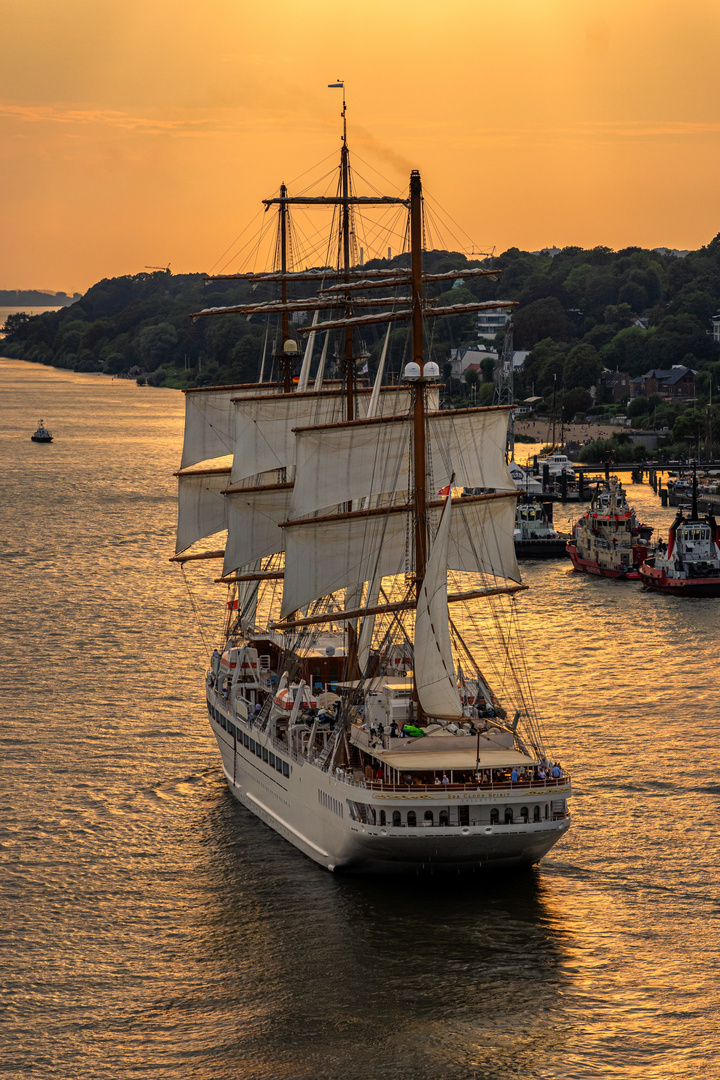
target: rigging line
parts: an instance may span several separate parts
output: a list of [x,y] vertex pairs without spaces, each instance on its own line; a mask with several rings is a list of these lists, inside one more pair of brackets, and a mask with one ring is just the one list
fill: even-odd
[[383,184],[393,188],[396,192],[401,193],[406,190],[405,187],[400,187],[392,181],[391,181],[371,164],[364,159],[355,151],[353,151],[353,157],[355,158],[377,175],[383,182]]
[[[314,169],[324,164],[331,159],[335,160],[337,155],[336,149],[306,169],[295,177],[288,186],[291,186],[295,184]],[[332,171],[333,175],[335,173],[337,166],[335,166]]]
[[219,271],[224,272],[234,261],[240,258],[243,252],[254,244],[258,246],[270,230],[274,228],[274,223],[263,218],[261,226],[246,242],[240,249],[229,257]]
[[424,189],[424,197],[436,206],[438,212],[443,214],[464,234],[471,245],[472,250],[479,250],[470,236],[463,228],[445,209],[442,204]]
[[250,219],[243,230],[236,237],[219,257],[210,269],[210,275],[217,265],[227,254],[242,237],[247,230],[249,229],[256,219],[261,220],[264,213],[264,211],[259,211],[254,217]]
[[[184,564],[181,564],[181,571],[195,617],[197,626],[203,643],[204,657],[208,656],[210,651],[206,638],[199,611],[188,580]],[[203,667],[205,666],[203,660]]]

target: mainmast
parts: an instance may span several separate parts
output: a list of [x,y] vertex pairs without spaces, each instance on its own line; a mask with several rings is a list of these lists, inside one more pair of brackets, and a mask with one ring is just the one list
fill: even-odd
[[[422,268],[422,185],[419,171],[412,170],[410,183],[411,302],[412,306],[412,349],[413,361],[418,367],[417,379],[413,386],[413,466],[416,603],[419,599],[427,565],[427,505],[426,470],[425,389],[423,347]],[[416,723],[422,719],[423,713],[417,690],[416,676],[414,672],[413,681],[413,695],[416,712]]]
[[420,174],[416,169],[411,172],[410,189],[411,290],[412,314],[412,358],[419,368],[419,377],[413,388],[413,445],[415,533],[415,570],[416,592],[418,597],[424,576],[427,557],[427,513],[425,407],[425,392],[423,346],[422,273],[422,188]]

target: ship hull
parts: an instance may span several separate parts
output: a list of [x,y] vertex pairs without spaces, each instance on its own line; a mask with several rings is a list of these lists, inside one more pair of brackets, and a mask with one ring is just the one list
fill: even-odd
[[[571,824],[565,808],[555,817],[570,792],[568,783],[552,788],[509,793],[496,791],[399,793],[373,790],[343,780],[299,757],[277,753],[278,746],[246,722],[230,723],[228,710],[214,708],[209,721],[221,753],[223,771],[231,794],[259,819],[318,864],[333,872],[361,874],[433,874],[489,872],[518,869],[537,863],[564,834]],[[447,808],[458,818],[460,806],[468,807],[469,823],[427,827],[389,824],[394,812],[399,812],[404,822],[410,809],[419,817],[429,810],[436,817]],[[509,805],[519,815],[521,803],[532,812],[535,804],[550,808],[549,817],[539,821],[490,824],[489,815],[495,808],[502,816]],[[389,823],[382,825],[356,819],[360,806],[369,820],[377,820],[384,808]],[[281,759],[287,776],[266,759]],[[247,735],[250,747],[243,745]]]
[[636,581],[640,579],[640,572],[634,568],[630,568],[626,570],[600,566],[596,561],[582,558],[574,545],[567,545],[567,552],[573,564],[575,570],[593,575],[627,581]]
[[558,540],[554,539],[531,539],[527,540],[514,540],[516,557],[536,559],[561,558],[566,556],[567,541],[563,539]]
[[694,578],[670,578],[661,570],[646,564],[641,567],[640,576],[644,589],[677,596],[712,597],[720,597],[720,577]]

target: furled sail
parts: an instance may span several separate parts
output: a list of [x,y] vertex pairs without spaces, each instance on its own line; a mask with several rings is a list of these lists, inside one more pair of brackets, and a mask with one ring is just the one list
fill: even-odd
[[[398,507],[383,511],[360,511],[290,522],[284,525],[286,558],[282,616],[298,610],[314,600],[360,582],[403,573],[411,569],[407,564],[407,539],[412,533],[411,513],[409,507]],[[493,495],[453,500],[453,515],[448,542],[448,566],[457,571],[479,572],[505,579],[520,580],[514,549],[515,496]]]
[[448,543],[453,501],[447,498],[419,592],[417,604],[414,639],[414,674],[416,690],[423,710],[430,716],[461,718],[462,704],[458,690],[449,629],[447,591],[447,565]]
[[230,467],[224,468],[178,474],[178,522],[176,542],[176,553],[183,551],[197,541],[227,528],[226,502],[223,492],[229,483]]
[[[297,431],[296,478],[290,514],[294,520],[325,507],[365,496],[408,491],[411,429],[406,417],[399,416],[393,421],[381,418],[323,427],[307,428]],[[427,421],[428,455],[432,463],[432,483],[436,491],[447,486],[454,472],[458,486],[513,490],[514,484],[504,459],[508,418],[507,407],[430,413]]]

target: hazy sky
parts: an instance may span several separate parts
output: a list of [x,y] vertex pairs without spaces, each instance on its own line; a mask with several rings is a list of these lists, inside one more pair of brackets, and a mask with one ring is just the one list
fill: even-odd
[[478,250],[578,245],[699,247],[719,232],[718,179],[720,172],[720,0],[367,0],[355,4],[326,0],[212,0],[1,0],[0,149],[2,184],[0,287],[84,290],[96,280],[169,263],[174,272],[211,269],[282,180],[289,183],[338,149],[340,94],[325,87],[339,77],[347,80],[350,149],[399,187],[406,187],[410,168],[420,168],[426,190],[467,233]]

